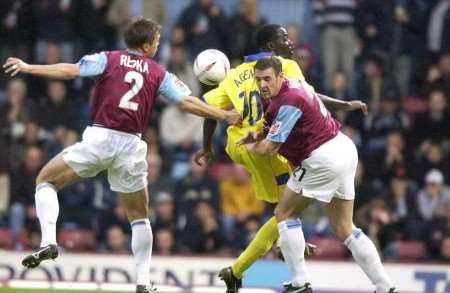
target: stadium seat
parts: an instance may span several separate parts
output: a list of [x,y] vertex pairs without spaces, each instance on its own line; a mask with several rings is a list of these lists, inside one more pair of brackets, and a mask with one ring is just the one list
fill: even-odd
[[97,245],[95,236],[94,232],[90,230],[78,229],[66,229],[59,232],[58,237],[58,243],[63,247],[69,251],[80,252],[84,251],[95,250]]
[[414,261],[422,259],[426,256],[426,248],[424,243],[419,241],[396,241],[394,244],[395,249],[398,257],[398,260],[403,261]]
[[4,249],[11,248],[12,248],[14,244],[13,242],[12,235],[10,230],[6,228],[0,228],[0,248],[6,248]]
[[343,259],[347,258],[347,254],[346,249],[342,243],[338,240],[334,238],[327,238],[316,236],[308,238],[307,241],[318,246],[315,255],[311,258],[320,259],[332,259],[336,260]]

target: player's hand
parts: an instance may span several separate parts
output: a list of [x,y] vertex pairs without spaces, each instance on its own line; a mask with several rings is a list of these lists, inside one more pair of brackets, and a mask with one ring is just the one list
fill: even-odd
[[233,125],[235,125],[240,126],[242,122],[242,117],[234,110],[228,110],[230,111],[225,111],[227,112],[225,120],[226,120],[228,124]]
[[359,100],[353,100],[348,102],[349,104],[349,111],[360,110],[362,111],[364,115],[367,115],[368,113],[368,108],[367,104]]
[[246,144],[249,144],[254,143],[258,141],[258,133],[256,132],[251,131],[249,132],[236,142],[236,145],[239,146]]
[[205,163],[206,164],[211,162],[215,160],[215,155],[213,150],[211,149],[207,150],[202,148],[201,150],[197,151],[194,155],[194,159],[195,163],[201,166]]
[[16,75],[20,72],[22,72],[26,73],[30,65],[18,58],[11,57],[7,59],[7,61],[3,64],[3,68],[5,68],[5,73],[12,75],[10,76],[14,76]]

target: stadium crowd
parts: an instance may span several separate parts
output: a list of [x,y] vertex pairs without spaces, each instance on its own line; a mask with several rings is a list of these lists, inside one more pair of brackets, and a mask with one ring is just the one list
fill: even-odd
[[[450,1],[446,0],[336,0],[332,1],[312,0],[306,6],[313,17],[318,43],[309,43],[302,37],[305,33],[300,23],[285,23],[295,47],[295,58],[309,82],[319,91],[340,99],[361,99],[369,105],[370,115],[364,116],[360,113],[333,113],[343,124],[343,130],[358,146],[360,160],[356,182],[357,188],[355,222],[374,240],[385,259],[394,260],[408,258],[423,261],[450,262],[450,134]],[[249,176],[241,166],[231,164],[223,149],[225,138],[224,126],[215,136],[217,162],[207,167],[195,165],[191,158],[202,142],[202,120],[167,104],[162,97],[158,103],[143,139],[148,142],[149,186],[156,254],[168,255],[180,253],[234,255],[245,247],[264,220],[271,216],[272,208],[255,199]],[[11,79],[2,74],[0,84],[0,246],[18,250],[34,248],[39,245],[40,233],[33,200],[36,175],[46,160],[80,139],[81,132],[89,122],[89,101],[94,80],[84,79],[67,82],[21,76]],[[47,64],[78,61],[84,54],[124,47],[119,34],[129,18],[140,13],[165,25],[168,7],[162,0],[3,0],[0,6],[0,59],[14,55],[30,62]],[[243,56],[257,51],[251,39],[257,27],[271,21],[267,11],[260,11],[258,0],[236,0],[235,12],[227,15],[217,0],[192,0],[165,32],[157,59],[182,80],[198,95],[203,91],[192,72],[192,59],[203,49],[216,48],[225,52],[235,66]],[[58,193],[61,208],[59,240],[66,249],[119,253],[128,251],[129,224],[104,175],[69,186]],[[320,205],[314,205],[303,217],[305,236],[310,239],[329,239],[331,231]],[[283,1],[267,0],[275,5],[283,5]]]

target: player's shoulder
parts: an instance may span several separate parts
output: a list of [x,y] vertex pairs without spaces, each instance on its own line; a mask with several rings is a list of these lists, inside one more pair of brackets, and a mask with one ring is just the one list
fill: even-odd
[[252,64],[247,62],[248,63],[243,63],[230,70],[226,77],[222,82],[222,85],[228,87],[238,88],[242,88],[247,82],[252,81],[253,81],[254,74],[253,70],[253,66]]
[[286,80],[283,85],[283,89],[280,93],[277,100],[277,103],[296,105],[297,105],[301,104],[302,100],[306,98],[306,93],[304,89],[302,84],[298,81]]
[[295,61],[291,59],[286,58],[279,56],[278,57],[282,64],[283,71],[288,70],[290,70],[295,69],[295,70],[299,69],[298,63]]

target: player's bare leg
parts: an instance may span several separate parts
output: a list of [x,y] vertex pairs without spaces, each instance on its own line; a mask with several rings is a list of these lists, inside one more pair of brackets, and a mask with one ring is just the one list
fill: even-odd
[[58,256],[58,252],[56,238],[56,224],[59,212],[59,207],[57,195],[57,191],[64,186],[77,181],[81,179],[66,163],[63,159],[61,152],[48,162],[41,170],[36,180],[36,191],[35,196],[36,212],[40,223],[42,236],[40,248],[24,258],[22,263],[25,267],[32,268],[36,267],[43,261],[49,259],[54,259]]
[[353,224],[353,210],[354,200],[346,200],[337,198],[333,198],[331,202],[327,206],[327,211],[330,223],[336,237],[348,247],[352,254],[355,260],[371,281],[376,287],[376,293],[395,293],[397,292],[383,267],[376,248],[373,243],[364,233],[361,229],[356,228]]
[[148,293],[156,291],[150,283],[150,276],[149,276],[153,237],[150,223],[148,218],[149,214],[149,199],[148,190],[145,188],[139,191],[131,193],[119,193],[119,199],[121,204],[125,209],[129,221],[132,229],[132,237],[131,244],[136,266],[136,283],[137,281],[136,293]]
[[303,196],[293,191],[288,187],[286,187],[282,197],[276,208],[274,213],[278,223],[278,228],[280,236],[280,247],[286,263],[292,276],[292,282],[286,284],[284,293],[292,292],[301,293],[312,293],[311,285],[307,282],[307,277],[304,254],[305,246],[306,246],[302,228],[302,224],[298,216],[314,201],[311,199]]

